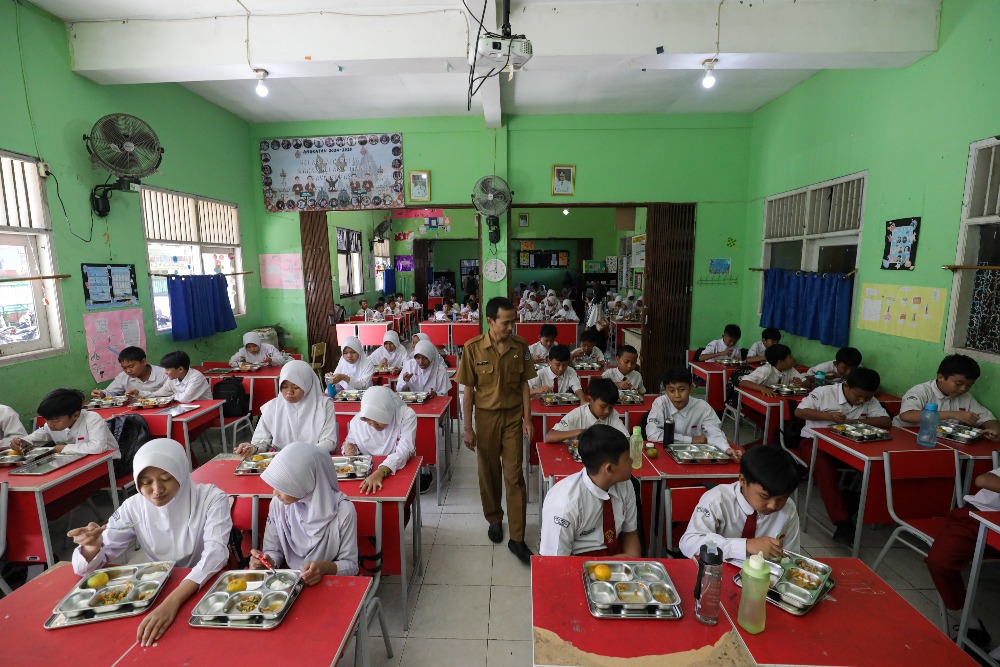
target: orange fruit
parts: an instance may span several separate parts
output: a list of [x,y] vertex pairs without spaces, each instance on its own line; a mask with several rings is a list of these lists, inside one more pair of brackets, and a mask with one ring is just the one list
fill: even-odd
[[658,457],[658,450],[654,447],[648,447],[645,451],[646,458],[655,459]]
[[612,573],[609,566],[604,564],[600,564],[595,566],[593,570],[593,574],[595,578],[600,581],[610,581]]
[[247,589],[247,584],[246,580],[239,578],[228,581],[226,588],[226,591],[231,593],[243,591]]

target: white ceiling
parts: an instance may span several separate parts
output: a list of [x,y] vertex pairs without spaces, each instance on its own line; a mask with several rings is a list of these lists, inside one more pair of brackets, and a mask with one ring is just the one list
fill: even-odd
[[[500,114],[701,113],[755,111],[823,68],[905,67],[936,49],[940,0],[698,0],[568,1],[514,0],[510,19],[515,33],[524,33],[532,42],[535,57],[512,79],[491,80],[467,112],[468,46],[479,26],[457,0],[238,0],[32,0],[70,25],[74,70],[102,84],[174,82],[252,122],[411,116],[486,115],[487,124],[499,122]],[[715,88],[706,91],[700,84],[702,61],[719,51]],[[270,95],[263,100],[254,93],[255,81],[251,66],[268,69]],[[487,0],[486,28],[497,31],[497,0]],[[483,0],[466,0],[477,13],[483,10]]]

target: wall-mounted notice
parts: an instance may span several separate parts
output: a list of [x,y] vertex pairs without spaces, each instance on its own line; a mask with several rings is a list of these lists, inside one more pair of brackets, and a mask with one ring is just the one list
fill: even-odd
[[286,254],[260,254],[261,284],[263,288],[275,289],[298,290],[303,288],[301,260],[301,255],[297,253],[290,253]]
[[135,265],[131,264],[81,264],[86,310],[95,310],[130,307],[139,305],[136,282]]
[[631,264],[632,268],[644,268],[645,264],[646,240],[646,234],[636,235],[631,237]]
[[88,363],[96,382],[103,382],[113,379],[120,371],[118,356],[123,347],[136,346],[146,349],[142,309],[136,308],[130,309],[100,313],[87,313],[83,315],[88,355]]
[[396,255],[395,260],[396,272],[413,271],[414,269],[414,261],[412,255]]
[[934,342],[940,341],[948,289],[940,288],[864,283],[862,285],[860,310],[856,322],[859,328],[886,334]]

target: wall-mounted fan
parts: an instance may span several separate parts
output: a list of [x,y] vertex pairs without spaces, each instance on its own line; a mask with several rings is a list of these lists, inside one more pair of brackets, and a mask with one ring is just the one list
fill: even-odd
[[507,212],[511,206],[513,193],[506,182],[500,177],[492,175],[480,178],[474,186],[471,196],[473,205],[482,215],[486,216],[486,221],[489,232],[489,243],[500,243],[500,233],[499,228],[500,216]]
[[99,217],[105,217],[110,213],[109,193],[115,190],[128,191],[142,179],[156,170],[162,159],[163,149],[156,134],[146,122],[129,114],[117,113],[104,116],[96,122],[89,135],[82,135],[94,164],[107,170],[118,178],[114,185],[98,185],[91,192],[91,204],[94,211]]

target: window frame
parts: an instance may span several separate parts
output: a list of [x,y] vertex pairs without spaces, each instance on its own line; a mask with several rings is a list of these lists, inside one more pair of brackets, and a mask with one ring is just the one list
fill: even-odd
[[[338,274],[338,290],[342,299],[364,295],[364,284],[363,235],[361,231],[336,226],[337,240]],[[344,277],[343,272],[346,266],[348,292],[343,292]],[[341,256],[345,265],[341,267]]]

